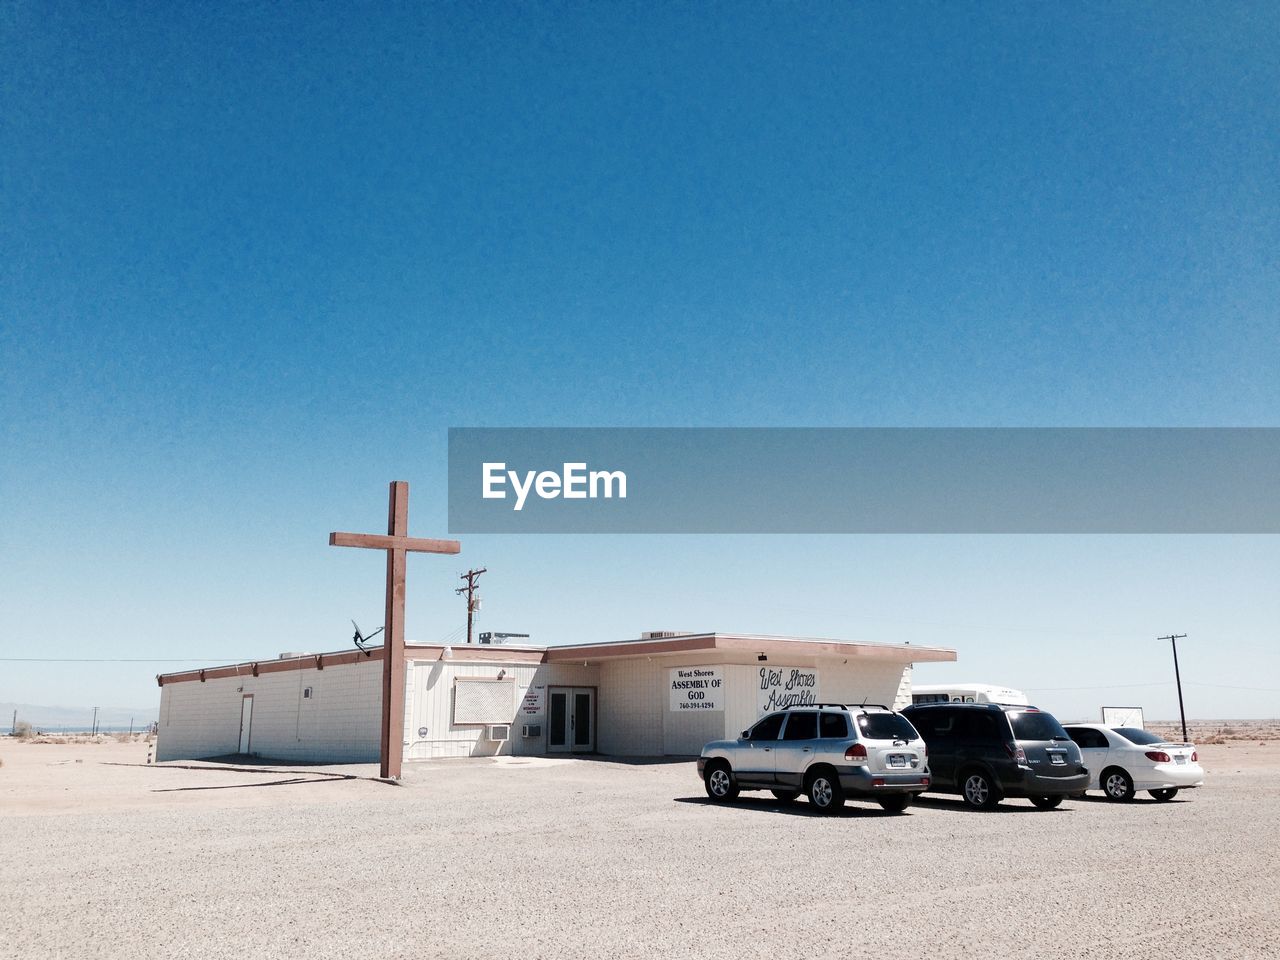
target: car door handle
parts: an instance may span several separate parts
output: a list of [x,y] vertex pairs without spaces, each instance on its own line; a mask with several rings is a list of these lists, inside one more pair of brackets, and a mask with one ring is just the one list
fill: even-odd
[[804,748],[803,747],[802,752],[808,753],[812,752],[812,748]]

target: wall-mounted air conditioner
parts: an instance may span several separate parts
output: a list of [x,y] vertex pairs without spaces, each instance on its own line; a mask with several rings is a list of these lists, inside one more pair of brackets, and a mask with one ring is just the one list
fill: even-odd
[[510,725],[506,724],[495,724],[486,726],[486,738],[491,741],[501,742],[509,740],[510,729]]
[[522,727],[522,737],[526,739],[540,738],[542,735],[542,728],[541,724],[524,724]]

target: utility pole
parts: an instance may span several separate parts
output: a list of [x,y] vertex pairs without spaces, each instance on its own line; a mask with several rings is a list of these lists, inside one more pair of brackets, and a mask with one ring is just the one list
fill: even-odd
[[92,735],[96,736],[97,732],[97,721],[98,707],[95,705],[94,710],[92,726]]
[[1188,741],[1188,737],[1179,668],[1176,647],[1176,640],[1186,638],[1186,634],[1157,637],[1158,640],[1167,640],[1171,641],[1175,670],[1175,677],[1177,688],[1181,721],[1181,727],[1184,742]]
[[459,595],[465,595],[467,599],[467,643],[472,644],[474,614],[479,609],[480,599],[476,592],[476,584],[481,574],[487,572],[487,568],[469,569],[465,574],[461,575],[460,579],[466,581],[466,586],[455,589],[455,593]]
[[11,728],[11,736],[16,735],[16,724],[18,711],[15,709],[13,714],[13,718]]

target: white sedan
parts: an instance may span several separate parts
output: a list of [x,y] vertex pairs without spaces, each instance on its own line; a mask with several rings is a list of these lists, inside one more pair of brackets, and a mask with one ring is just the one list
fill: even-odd
[[1109,800],[1130,801],[1137,790],[1146,790],[1158,801],[1170,801],[1180,790],[1202,786],[1205,778],[1194,745],[1189,743],[1170,743],[1140,727],[1111,727],[1100,724],[1064,724],[1065,729],[1081,750],[1084,764],[1090,771],[1089,789],[1102,790]]

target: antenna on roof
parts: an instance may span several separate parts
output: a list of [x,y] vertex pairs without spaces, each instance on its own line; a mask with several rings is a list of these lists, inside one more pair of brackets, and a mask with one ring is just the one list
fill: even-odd
[[384,630],[384,627],[380,627],[367,636],[363,635],[357,623],[352,619],[351,621],[353,625],[354,629],[353,641],[356,647],[363,651],[367,642]]

